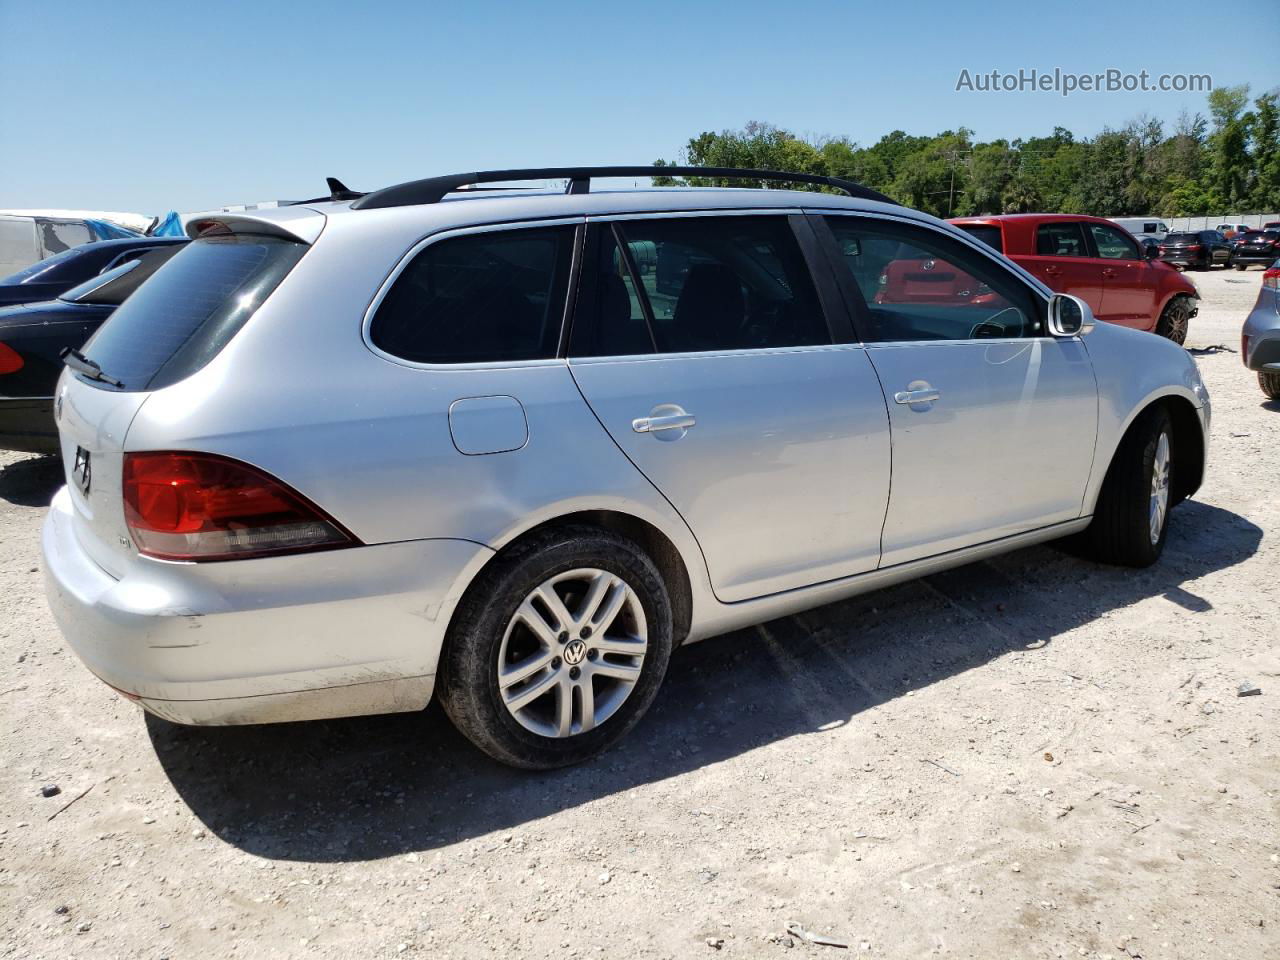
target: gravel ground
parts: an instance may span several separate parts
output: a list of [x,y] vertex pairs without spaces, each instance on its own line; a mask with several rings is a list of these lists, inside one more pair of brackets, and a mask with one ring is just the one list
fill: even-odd
[[[1276,541],[1263,533],[1280,525],[1280,406],[1267,403],[1237,355],[1239,328],[1256,295],[1259,272],[1193,275],[1205,298],[1189,337],[1216,405],[1211,461],[1201,493],[1176,511],[1163,562],[1145,572],[1099,567],[1042,546],[693,646],[678,653],[655,710],[617,751],[579,768],[538,776],[501,769],[464,744],[436,708],[412,715],[257,728],[186,729],[145,717],[89,674],[64,647],[43,600],[37,530],[59,474],[48,461],[0,453],[0,705],[5,721],[0,765],[0,957],[644,957],[825,955],[834,948],[791,939],[787,923],[849,942],[852,953],[877,957],[1280,958],[1280,671]],[[1261,696],[1236,696],[1244,681],[1261,686]]]

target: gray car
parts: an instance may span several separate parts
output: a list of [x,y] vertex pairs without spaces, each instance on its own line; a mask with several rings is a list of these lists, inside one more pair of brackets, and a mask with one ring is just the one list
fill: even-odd
[[[797,174],[642,168],[579,168],[464,174],[276,209],[214,215],[191,224],[192,243],[138,290],[64,370],[55,400],[68,485],[55,496],[42,534],[49,599],[69,644],[98,677],[154,714],[184,723],[227,725],[421,709],[435,693],[458,728],[494,758],[523,767],[551,767],[585,759],[617,741],[651,706],[675,646],[1021,547],[1074,535],[1101,561],[1141,566],[1156,562],[1167,539],[1169,510],[1201,484],[1211,409],[1194,361],[1168,339],[1094,321],[1084,301],[1054,293],[1008,260],[949,225],[846,181]],[[846,193],[741,189],[599,189],[601,177],[658,173],[799,181]],[[564,177],[568,190],[464,191],[469,185]]]
[[1257,371],[1259,384],[1265,395],[1272,400],[1280,400],[1280,260],[1276,260],[1264,273],[1257,300],[1243,327],[1241,359],[1248,369]]

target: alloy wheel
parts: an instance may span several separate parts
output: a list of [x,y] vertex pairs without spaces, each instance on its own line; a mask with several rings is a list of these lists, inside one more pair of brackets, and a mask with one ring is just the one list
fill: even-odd
[[588,731],[606,722],[630,696],[640,678],[648,642],[646,618],[638,595],[620,576],[594,567],[563,572],[542,582],[525,597],[507,625],[499,651],[497,675],[499,697],[511,716],[527,730],[548,738],[564,738]]
[[1159,542],[1167,518],[1171,467],[1170,444],[1167,432],[1161,432],[1158,439],[1152,467],[1151,488],[1149,507],[1149,530],[1150,540],[1153,545]]

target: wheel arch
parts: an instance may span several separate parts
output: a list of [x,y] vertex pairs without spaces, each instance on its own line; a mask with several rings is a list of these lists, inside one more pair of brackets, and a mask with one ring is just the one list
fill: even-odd
[[[672,606],[673,628],[673,648],[678,647],[689,634],[693,616],[693,585],[687,563],[681,551],[667,534],[652,522],[622,511],[605,508],[594,508],[566,512],[540,521],[504,539],[500,546],[476,569],[470,572],[463,594],[473,589],[483,573],[499,558],[518,545],[553,528],[577,525],[588,525],[623,536],[639,546],[655,564],[663,580]],[[459,602],[450,613],[450,627],[459,607]]]
[[1172,495],[1176,503],[1188,498],[1198,490],[1202,482],[1206,457],[1205,440],[1198,409],[1188,397],[1176,392],[1168,392],[1151,397],[1133,409],[1112,444],[1107,460],[1106,470],[1101,472],[1091,495],[1089,514],[1093,512],[1106,478],[1110,473],[1118,452],[1140,418],[1151,409],[1161,407],[1168,411],[1172,425],[1175,460]]

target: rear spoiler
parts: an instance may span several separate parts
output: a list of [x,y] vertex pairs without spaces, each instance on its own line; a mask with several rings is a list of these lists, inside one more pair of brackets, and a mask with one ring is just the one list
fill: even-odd
[[279,237],[311,244],[317,239],[326,222],[326,216],[310,208],[288,206],[254,211],[216,212],[193,216],[188,221],[185,228],[188,236],[194,239],[202,235],[217,233],[247,233]]

